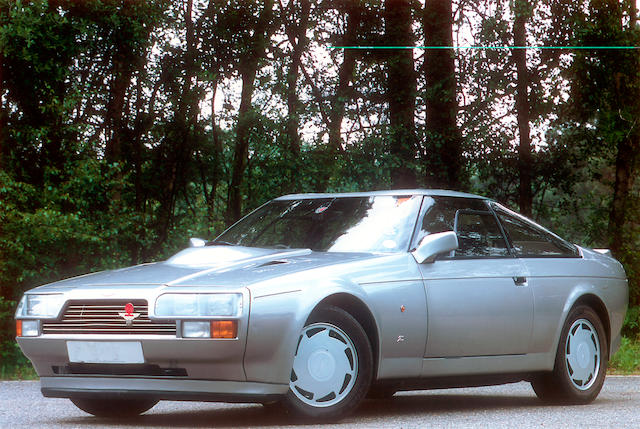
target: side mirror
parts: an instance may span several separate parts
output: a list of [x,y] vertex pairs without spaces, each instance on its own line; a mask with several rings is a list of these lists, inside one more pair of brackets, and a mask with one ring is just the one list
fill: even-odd
[[191,238],[189,241],[190,247],[203,247],[206,245],[207,241],[199,238]]
[[432,262],[437,254],[450,252],[458,248],[458,241],[456,233],[452,231],[448,231],[425,236],[412,254],[418,263]]

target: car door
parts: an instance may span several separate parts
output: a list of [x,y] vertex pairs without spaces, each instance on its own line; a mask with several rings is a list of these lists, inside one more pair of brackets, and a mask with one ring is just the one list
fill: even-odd
[[555,333],[562,322],[563,310],[569,295],[577,284],[593,284],[594,280],[588,276],[593,272],[581,257],[577,247],[528,219],[496,203],[491,203],[492,209],[496,214],[508,240],[513,253],[521,260],[530,274],[527,280],[534,293],[534,320],[531,347],[531,353],[547,352],[555,349]]
[[524,264],[511,254],[501,228],[484,200],[467,198],[425,196],[421,226],[417,235],[417,240],[430,233],[454,230],[458,236],[459,248],[450,254],[440,256],[433,262],[419,264],[427,299],[428,331],[424,357],[443,358],[480,356],[514,355],[527,353],[531,337],[533,317],[533,300]]

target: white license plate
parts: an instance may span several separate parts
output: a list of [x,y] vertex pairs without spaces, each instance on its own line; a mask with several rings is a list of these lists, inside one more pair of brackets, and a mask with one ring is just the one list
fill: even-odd
[[76,363],[144,363],[144,359],[141,342],[115,342],[81,341],[68,341],[67,346],[69,361]]

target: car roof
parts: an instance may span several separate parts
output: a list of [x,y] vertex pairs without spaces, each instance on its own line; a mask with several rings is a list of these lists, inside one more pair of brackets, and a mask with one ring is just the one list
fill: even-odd
[[487,200],[488,198],[482,196],[449,190],[437,189],[402,189],[398,190],[383,190],[363,192],[333,193],[308,193],[292,194],[286,195],[276,198],[276,200],[310,199],[317,198],[330,198],[353,197],[387,196],[411,195],[441,196],[471,198]]

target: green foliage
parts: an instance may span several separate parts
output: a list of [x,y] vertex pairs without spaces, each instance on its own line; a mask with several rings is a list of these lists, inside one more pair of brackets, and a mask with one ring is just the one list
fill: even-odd
[[0,380],[11,379],[31,379],[38,378],[29,361],[24,356],[19,349],[14,336],[15,328],[13,316],[14,315],[16,303],[13,301],[8,301],[0,297]]
[[[12,310],[23,291],[39,284],[87,272],[163,259],[186,245],[189,237],[213,238],[225,228],[234,158],[242,68],[252,53],[254,32],[266,2],[193,2],[193,41],[188,36],[185,2],[162,0],[136,1],[50,1],[0,0],[0,322],[1,371],[5,374],[29,368],[13,342]],[[351,191],[389,188],[393,171],[410,170],[424,187],[444,166],[436,161],[446,148],[425,126],[426,84],[423,53],[415,56],[418,98],[414,115],[418,147],[412,156],[391,149],[398,145],[389,129],[386,56],[383,52],[353,51],[354,71],[340,69],[346,52],[324,48],[343,43],[354,3],[323,0],[312,4],[307,48],[300,59],[298,82],[289,82],[293,47],[286,32],[296,26],[296,2],[277,3],[267,25],[276,32],[258,66],[248,122],[249,144],[240,190],[244,213],[278,195],[296,192]],[[615,186],[617,145],[627,137],[640,112],[638,51],[527,51],[533,158],[534,218],[579,245],[610,247],[609,221]],[[464,137],[463,155],[471,190],[517,207],[519,163],[516,142],[518,134],[513,106],[517,77],[509,50],[456,50],[459,111],[457,122]],[[544,0],[530,4],[527,37],[534,45],[640,45],[639,31],[619,27],[626,20],[606,9],[617,2],[561,2]],[[462,3],[456,16],[458,27],[472,23],[460,36],[471,31],[475,45],[510,45],[513,37],[513,16],[508,2]],[[640,227],[634,216],[640,206],[640,184],[631,186],[629,212],[619,258],[628,272],[632,303],[640,301]],[[364,45],[379,45],[385,32],[382,1],[362,3],[354,40]],[[299,107],[300,150],[292,150],[287,134],[289,95]],[[344,105],[340,148],[329,148],[327,136],[338,106]],[[631,307],[623,331],[630,339],[638,334],[638,307]],[[416,43],[421,45],[423,5],[412,1]],[[623,350],[635,350],[635,342],[626,342]],[[210,100],[214,89],[219,101]]]
[[[639,204],[638,189],[634,182],[639,159],[640,141],[640,128],[636,125],[640,112],[640,52],[636,49],[617,50],[593,50],[577,52],[572,66],[566,71],[573,82],[571,89],[572,98],[566,110],[564,118],[569,120],[570,128],[574,128],[573,135],[583,135],[583,139],[574,142],[592,167],[590,180],[601,182],[608,187],[606,195],[600,195],[600,200],[608,200],[610,206],[607,215],[600,218],[608,223],[606,229],[594,221],[603,232],[599,241],[612,248],[615,256],[624,265],[629,279],[631,305],[640,304],[640,285],[637,278],[640,273],[640,259],[636,254],[640,240],[640,230],[635,219]],[[624,12],[619,2],[597,0],[589,3],[588,10],[576,16],[575,39],[577,45],[637,46],[640,42],[640,29],[636,26],[625,25]]]
[[626,374],[636,373],[640,372],[640,341],[637,339],[631,339],[626,337],[622,337],[620,349],[612,356],[609,363],[609,367],[616,372],[620,372]]
[[[86,272],[103,266],[105,261],[118,261],[113,253],[120,249],[111,248],[109,244],[128,219],[113,212],[110,217],[96,211],[98,207],[107,205],[108,189],[114,185],[108,181],[110,173],[106,169],[106,180],[96,161],[87,161],[69,167],[68,176],[63,178],[58,172],[48,171],[42,188],[14,180],[4,172],[0,172],[0,193],[3,203],[0,207],[0,220],[4,226],[0,240],[0,286],[4,296],[16,298],[25,288],[39,283]],[[116,215],[118,225],[114,225]]]
[[629,308],[626,314],[623,327],[622,334],[629,338],[640,339],[640,306],[634,306]]

